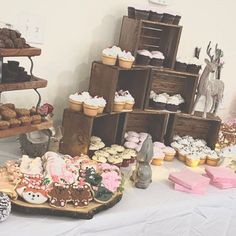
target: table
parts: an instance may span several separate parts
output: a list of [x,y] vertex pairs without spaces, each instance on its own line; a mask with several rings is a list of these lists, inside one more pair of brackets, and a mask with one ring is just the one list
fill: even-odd
[[[167,179],[169,173],[186,167],[176,159],[174,162],[166,163],[161,167],[153,167],[153,182],[147,190],[133,188],[130,181],[126,181],[126,187],[122,201],[109,210],[100,213],[90,220],[80,220],[60,217],[44,216],[33,216],[16,213],[12,213],[6,222],[0,223],[0,236],[14,236],[18,235],[27,236],[55,236],[53,235],[62,236],[96,236],[118,236],[122,235],[137,236],[188,236],[198,236],[202,235],[209,236],[224,236],[222,235],[232,236],[236,235],[236,189],[220,190],[212,186],[209,187],[208,192],[204,195],[195,195],[174,191],[172,185]],[[8,159],[19,158],[20,153],[18,148],[19,144],[13,139],[0,143],[0,163]],[[196,171],[203,171],[197,167]]]

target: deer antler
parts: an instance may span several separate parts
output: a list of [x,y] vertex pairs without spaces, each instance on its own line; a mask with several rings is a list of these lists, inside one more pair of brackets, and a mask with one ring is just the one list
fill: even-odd
[[213,61],[214,55],[211,55],[211,49],[213,48],[210,47],[211,43],[211,41],[210,41],[207,47],[207,51],[206,49],[207,55],[209,56],[211,63]]
[[215,49],[215,61],[218,63],[220,63],[220,58],[223,57],[223,51],[222,50],[218,48],[218,44],[216,44]]

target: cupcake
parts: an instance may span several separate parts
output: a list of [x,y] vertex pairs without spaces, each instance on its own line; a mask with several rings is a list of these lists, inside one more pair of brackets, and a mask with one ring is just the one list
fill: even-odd
[[102,97],[95,97],[97,100],[98,105],[99,109],[98,110],[98,114],[102,114],[104,111],[106,104],[106,100]]
[[154,102],[154,108],[162,110],[166,109],[166,107],[169,95],[165,93],[157,95],[153,100]]
[[4,121],[0,120],[0,130],[4,130],[9,128],[10,124],[8,121]]
[[121,156],[124,155],[129,155],[131,157],[130,162],[131,164],[134,163],[136,159],[137,153],[135,150],[131,149],[125,149],[121,155]]
[[107,159],[109,164],[112,164],[118,166],[116,167],[121,167],[122,165],[123,159],[118,155],[112,155],[107,158],[109,159]]
[[119,112],[123,111],[126,103],[126,101],[124,97],[125,96],[120,96],[116,91],[115,95],[113,107],[113,111],[115,112]]
[[128,167],[131,163],[132,162],[131,159],[131,155],[127,153],[125,154],[121,154],[123,160],[122,165],[122,167]]
[[163,150],[163,151],[165,155],[164,160],[167,161],[173,161],[174,158],[176,153],[175,149],[174,149],[170,147],[165,147]]
[[111,155],[109,153],[103,150],[98,150],[97,152],[96,150],[94,154],[97,156],[102,156],[106,158],[107,158]]
[[151,163],[153,165],[160,166],[164,163],[163,162],[165,155],[163,152],[156,152],[155,151],[154,156]]
[[187,62],[185,58],[177,58],[175,65],[175,70],[178,71],[182,72],[186,72],[188,63]]
[[92,155],[92,160],[93,160],[99,163],[106,163],[107,161],[108,160],[104,157],[99,155],[94,155],[93,157]]
[[117,151],[117,153],[121,153],[124,152],[125,148],[123,146],[115,144],[111,145],[111,148]]
[[32,121],[31,117],[27,116],[23,116],[19,118],[20,121],[22,126],[27,126],[31,125],[31,121]]
[[149,12],[151,12],[147,9],[144,8],[146,7],[135,7],[135,19],[140,20],[148,20],[149,18]]
[[20,126],[21,125],[21,121],[17,119],[14,118],[9,120],[10,128],[15,128]]
[[175,112],[178,110],[180,102],[178,98],[179,97],[173,96],[171,96],[167,101],[166,108],[167,110]]
[[190,60],[188,66],[187,64],[187,69],[186,69],[188,73],[198,74],[201,69],[201,64],[199,60],[200,59],[198,59],[195,57]]
[[184,148],[179,150],[178,151],[178,159],[183,162],[187,161],[186,160],[186,157],[190,152],[188,148]]
[[128,17],[132,19],[135,19],[135,8],[130,6],[128,8]]
[[133,55],[132,56],[131,52],[122,51],[124,52],[120,52],[118,55],[119,59],[119,65],[121,68],[130,69],[131,69],[135,59]]
[[191,167],[193,168],[198,166],[200,162],[200,158],[199,155],[198,155],[195,153],[190,153],[192,154],[188,154],[186,157],[186,162],[185,162],[187,166]]
[[12,110],[15,110],[15,105],[12,103],[8,103],[1,105]]
[[116,63],[118,55],[121,51],[122,50],[118,47],[114,46],[111,48],[107,48],[102,51],[102,63],[108,65],[116,65]]
[[217,166],[219,164],[220,158],[215,151],[212,151],[207,154],[206,164],[212,166]]
[[175,17],[171,11],[167,11],[169,12],[164,12],[163,15],[161,22],[168,24],[173,24]]
[[206,162],[207,157],[205,153],[203,152],[202,152],[198,155],[200,156],[200,160],[199,165],[204,165]]
[[125,103],[124,108],[126,110],[133,110],[133,109],[135,102],[134,97],[128,92],[130,91],[125,91],[123,96],[124,96]]
[[151,10],[149,14],[149,20],[152,21],[157,22],[161,22],[163,16],[163,12],[159,11],[161,10],[155,11],[156,10]]
[[175,15],[174,19],[172,23],[172,24],[176,25],[180,25],[179,24],[181,17],[178,13],[177,15]]
[[153,66],[162,67],[163,65],[164,60],[165,58],[162,52],[158,51],[152,51],[151,54],[152,54],[152,58],[150,64]]
[[32,121],[30,122],[35,125],[36,124],[40,124],[42,121],[42,117],[39,115],[35,115],[31,116]]
[[138,50],[137,53],[136,60],[136,64],[141,65],[149,65],[151,61],[152,57],[152,54],[147,50]]
[[83,108],[84,114],[88,116],[93,117],[97,116],[99,108],[99,106],[97,100],[98,99],[93,98],[85,100],[83,104]]
[[157,148],[162,149],[166,148],[165,144],[161,142],[155,142],[154,141],[153,146]]
[[69,108],[74,111],[82,111],[83,107],[83,103],[86,99],[91,98],[91,97],[88,93],[89,97],[87,97],[82,94],[75,93],[75,94],[70,95],[69,98]]
[[124,147],[125,147],[129,149],[136,149],[138,145],[137,143],[133,142],[126,142],[124,143]]

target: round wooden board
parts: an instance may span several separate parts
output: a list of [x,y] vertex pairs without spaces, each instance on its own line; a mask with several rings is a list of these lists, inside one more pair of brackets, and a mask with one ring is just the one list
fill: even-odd
[[91,202],[88,207],[82,208],[76,208],[71,204],[67,204],[67,206],[61,208],[57,207],[53,207],[46,203],[39,205],[35,205],[19,200],[12,200],[12,208],[13,212],[14,210],[22,213],[38,215],[48,215],[59,216],[75,218],[80,219],[92,219],[94,215],[102,211],[110,208],[117,204],[121,199],[122,197],[122,193],[118,193],[113,196],[111,200],[107,202],[102,204],[102,203]]

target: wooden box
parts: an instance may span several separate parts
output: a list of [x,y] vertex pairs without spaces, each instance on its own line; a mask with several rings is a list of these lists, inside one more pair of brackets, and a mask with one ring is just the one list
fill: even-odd
[[145,109],[149,110],[150,109],[156,109],[151,106],[149,96],[150,98],[150,91],[152,90],[158,94],[162,93],[166,93],[172,96],[172,95],[179,94],[184,98],[185,102],[181,107],[181,112],[186,113],[191,113],[194,102],[194,99],[197,87],[199,75],[192,74],[174,71],[173,70],[165,69],[152,68],[151,73],[149,84],[147,91],[145,105]]
[[91,117],[87,116],[80,112],[75,112],[65,108],[63,116],[63,125],[62,123],[64,133],[62,142],[60,146],[60,152],[66,154],[73,156],[78,155],[82,153],[87,154],[89,149],[90,141],[91,136],[94,135],[100,137],[104,141],[106,145],[110,145],[116,143],[116,138],[119,119],[119,114],[102,114],[95,117]]
[[124,142],[124,138],[125,132],[129,131],[144,132],[149,133],[152,137],[154,142],[155,141],[163,141],[164,139],[165,134],[168,120],[168,114],[163,112],[156,112],[138,111],[134,111],[130,113],[124,113],[121,115],[119,131],[117,137],[117,142],[123,144]]
[[132,52],[136,57],[137,50],[144,49],[151,51],[161,51],[165,56],[164,66],[168,68],[174,68],[176,57],[177,52],[182,29],[182,26],[149,21],[131,19],[125,16],[124,16],[120,35],[119,46],[124,50],[128,50]]
[[195,112],[195,115],[193,116],[186,114],[180,114],[182,113],[176,114],[170,114],[170,116],[167,129],[166,138],[166,143],[169,144],[172,142],[174,134],[175,135],[181,135],[179,136],[189,135],[193,137],[194,138],[198,138],[203,139],[207,142],[208,146],[214,149],[218,139],[218,136],[221,124],[221,120],[219,117],[215,117],[211,114],[208,114],[206,119],[201,117],[202,113],[200,112]]
[[134,108],[139,109],[143,109],[149,77],[150,69],[146,67],[134,67],[131,69],[123,69],[117,66],[111,66],[105,65],[99,62],[94,62],[92,66],[90,81],[89,87],[89,91],[92,96],[96,96],[96,95],[104,97],[106,99],[107,103],[105,110],[105,112],[112,113],[115,94],[115,92],[121,89],[128,90],[135,99],[135,104]]

